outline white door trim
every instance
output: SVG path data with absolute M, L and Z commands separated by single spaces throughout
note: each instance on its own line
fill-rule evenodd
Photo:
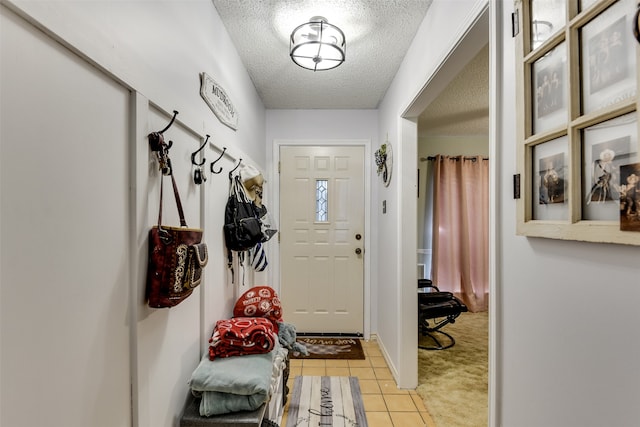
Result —
M 371 250 L 370 246 L 371 238 L 371 196 L 370 192 L 371 184 L 372 162 L 365 160 L 371 158 L 371 140 L 367 139 L 315 139 L 311 140 L 293 139 L 274 139 L 272 156 L 273 160 L 271 174 L 273 184 L 269 186 L 272 196 L 266 204 L 273 207 L 272 211 L 279 224 L 280 214 L 280 181 L 279 167 L 280 157 L 280 146 L 364 146 L 364 192 L 365 196 L 364 225 L 365 234 L 364 249 L 364 312 L 364 338 L 369 340 L 371 332 L 371 289 L 370 284 L 371 273 L 370 258 Z M 280 249 L 279 244 L 271 256 L 269 281 L 276 291 L 280 292 L 281 271 L 280 266 Z

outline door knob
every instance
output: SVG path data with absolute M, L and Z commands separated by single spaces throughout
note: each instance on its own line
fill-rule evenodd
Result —
M 356 240 L 361 240 L 362 237 L 361 234 L 359 234 L 359 233 L 355 235 Z
M 360 248 L 356 248 L 355 251 L 356 254 L 359 255 L 362 253 L 362 249 Z

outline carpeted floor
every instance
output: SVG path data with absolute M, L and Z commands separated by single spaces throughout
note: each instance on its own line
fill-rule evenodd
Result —
M 419 372 L 417 392 L 422 398 L 437 427 L 486 427 L 488 412 L 488 312 L 479 313 L 463 313 L 454 324 L 446 325 L 443 330 L 455 337 L 456 344 L 449 349 L 436 351 L 418 350 L 418 364 Z

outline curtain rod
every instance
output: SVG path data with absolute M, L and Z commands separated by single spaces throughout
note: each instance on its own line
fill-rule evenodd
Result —
M 475 157 L 471 157 L 465 156 L 467 157 L 459 156 L 452 156 L 448 158 L 450 158 L 456 160 L 460 160 L 461 158 L 465 160 L 470 160 L 475 161 L 478 159 Z M 420 160 L 422 162 L 427 161 L 431 161 L 436 160 L 436 156 L 431 156 L 427 157 L 421 157 Z M 483 157 L 482 160 L 489 160 L 489 158 L 487 158 Z

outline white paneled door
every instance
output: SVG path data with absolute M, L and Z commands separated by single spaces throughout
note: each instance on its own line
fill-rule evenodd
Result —
M 364 323 L 363 309 L 364 291 L 363 267 L 364 263 L 364 146 L 280 146 L 280 201 L 281 279 L 280 296 L 283 303 L 285 322 L 294 324 L 298 332 L 317 333 L 363 333 Z

